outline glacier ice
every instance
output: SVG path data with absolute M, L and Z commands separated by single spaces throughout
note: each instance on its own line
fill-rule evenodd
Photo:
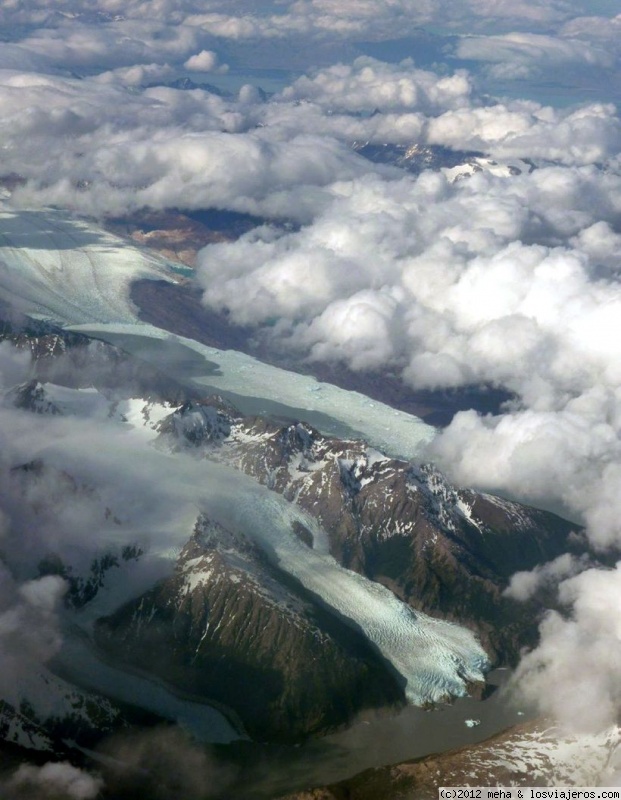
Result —
M 92 475 L 94 484 L 101 488 L 102 499 L 124 516 L 124 526 L 108 535 L 131 542 L 147 537 L 153 545 L 152 556 L 173 560 L 186 539 L 198 511 L 204 511 L 223 525 L 255 539 L 279 567 L 298 579 L 317 598 L 361 631 L 403 678 L 409 700 L 420 704 L 466 693 L 466 682 L 481 679 L 488 665 L 486 655 L 470 630 L 413 611 L 385 588 L 339 566 L 328 554 L 304 546 L 293 533 L 292 524 L 296 520 L 313 529 L 317 523 L 287 501 L 225 466 L 154 452 L 136 426 L 133 434 L 107 435 L 115 421 L 99 422 L 106 434 L 88 433 L 91 443 L 99 436 L 98 446 L 84 450 L 83 428 L 78 424 L 73 431 L 57 420 L 47 422 L 64 432 L 44 449 L 43 457 L 80 476 Z M 197 373 L 184 376 L 231 397 L 243 413 L 277 410 L 282 414 L 307 421 L 329 434 L 364 438 L 373 447 L 390 455 L 415 459 L 436 431 L 417 418 L 355 393 L 262 363 L 244 353 L 217 350 L 138 322 L 129 297 L 129 283 L 139 278 L 167 278 L 170 270 L 163 259 L 154 258 L 89 224 L 70 220 L 53 211 L 16 211 L 0 208 L 0 295 L 18 303 L 21 309 L 106 339 L 121 335 L 126 349 L 139 351 L 146 337 L 162 355 L 171 343 L 195 354 L 189 365 Z M 97 399 L 82 393 L 79 405 L 83 408 Z
M 322 602 L 363 633 L 405 681 L 406 696 L 411 703 L 420 704 L 445 700 L 449 696 L 464 696 L 467 692 L 466 682 L 482 680 L 489 665 L 486 654 L 472 633 L 464 628 L 415 612 L 384 587 L 342 567 L 329 555 L 310 550 L 292 534 L 293 520 L 309 526 L 309 519 L 299 508 L 283 502 L 279 495 L 263 493 L 263 497 L 253 497 L 254 492 L 238 497 L 237 502 L 225 502 L 220 494 L 209 503 L 209 512 L 214 514 L 214 506 L 225 525 L 244 532 L 255 539 L 272 557 L 279 567 L 297 579 Z
M 99 321 L 130 322 L 136 320 L 136 312 L 129 298 L 129 285 L 140 278 L 165 279 L 171 277 L 168 262 L 130 245 L 93 224 L 73 219 L 59 211 L 47 210 L 15 210 L 0 202 L 0 295 L 25 313 L 56 321 L 60 324 Z
M 219 350 L 167 332 L 145 323 L 130 324 L 91 324 L 71 325 L 72 329 L 118 345 L 137 356 L 164 364 L 170 363 L 165 355 L 167 347 L 179 349 L 179 344 L 196 357 L 169 368 L 177 378 L 191 380 L 209 391 L 226 396 L 244 414 L 269 414 L 303 420 L 327 435 L 365 440 L 374 448 L 389 456 L 411 460 L 420 458 L 424 449 L 435 435 L 436 429 L 415 416 L 377 401 L 371 401 L 363 394 L 318 381 L 314 377 L 292 372 L 260 361 L 247 354 L 232 350 Z M 145 345 L 156 340 L 161 344 L 156 354 Z
M 160 341 L 160 358 L 168 342 L 180 344 L 196 356 L 191 363 L 200 373 L 191 377 L 206 387 L 228 395 L 243 413 L 274 412 L 308 421 L 325 433 L 346 438 L 362 438 L 389 455 L 410 459 L 419 457 L 421 450 L 435 434 L 435 429 L 416 417 L 351 391 L 347 391 L 307 376 L 271 366 L 243 353 L 231 350 L 221 351 L 140 323 L 129 295 L 130 283 L 143 278 L 171 280 L 172 268 L 170 262 L 131 245 L 89 222 L 76 220 L 56 210 L 13 210 L 5 203 L 0 205 L 0 295 L 26 313 L 48 319 L 68 327 L 79 326 L 103 338 L 125 333 L 124 344 L 131 348 L 131 333 L 136 348 L 145 338 Z
M 486 654 L 470 630 L 416 612 L 396 598 L 388 589 L 340 566 L 328 553 L 308 548 L 294 533 L 294 521 L 312 530 L 318 525 L 307 513 L 245 475 L 225 465 L 160 451 L 149 446 L 149 439 L 137 429 L 112 419 L 98 425 L 97 433 L 91 433 L 91 449 L 84 451 L 84 428 L 79 424 L 68 427 L 66 419 L 53 417 L 46 424 L 63 432 L 38 451 L 28 453 L 80 477 L 87 485 L 96 483 L 101 502 L 122 520 L 123 524 L 102 530 L 100 537 L 110 536 L 109 544 L 141 542 L 153 560 L 172 563 L 187 539 L 198 513 L 202 512 L 231 531 L 255 541 L 278 567 L 295 578 L 322 603 L 359 631 L 371 642 L 402 678 L 409 701 L 420 704 L 466 694 L 468 681 L 482 680 L 488 665 Z

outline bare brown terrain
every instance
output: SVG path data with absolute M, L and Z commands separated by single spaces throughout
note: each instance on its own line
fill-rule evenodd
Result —
M 176 210 L 155 211 L 145 209 L 126 217 L 110 218 L 103 223 L 107 229 L 116 235 L 126 237 L 138 244 L 149 248 L 172 260 L 191 268 L 195 268 L 197 252 L 207 244 L 230 241 L 256 225 L 260 221 L 246 215 L 214 210 L 193 212 Z
M 483 413 L 493 413 L 511 397 L 506 391 L 492 387 L 467 387 L 456 390 L 415 390 L 405 386 L 398 374 L 355 372 L 342 365 L 294 360 L 290 354 L 279 352 L 257 341 L 251 329 L 231 324 L 225 315 L 205 307 L 201 302 L 201 291 L 189 281 L 182 281 L 175 284 L 163 281 L 141 280 L 132 285 L 131 299 L 140 309 L 139 317 L 144 321 L 174 333 L 220 349 L 236 349 L 254 356 L 265 362 L 300 373 L 312 375 L 321 381 L 331 383 L 345 389 L 362 393 L 372 398 L 420 417 L 430 424 L 441 426 L 447 425 L 458 411 L 473 408 Z

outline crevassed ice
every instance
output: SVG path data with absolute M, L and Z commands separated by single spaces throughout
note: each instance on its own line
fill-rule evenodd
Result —
M 205 362 L 205 373 L 191 376 L 206 386 L 231 395 L 247 414 L 248 406 L 275 405 L 329 433 L 364 438 L 375 448 L 395 456 L 415 459 L 435 431 L 417 418 L 338 387 L 265 364 L 239 352 L 217 350 L 137 322 L 128 289 L 131 281 L 141 277 L 161 278 L 168 274 L 163 260 L 150 257 L 89 224 L 71 221 L 54 212 L 14 211 L 0 207 L 0 294 L 18 302 L 22 310 L 102 334 L 125 334 L 125 344 L 137 335 L 160 341 L 163 350 L 168 342 L 185 345 Z M 482 679 L 488 659 L 471 631 L 415 613 L 383 587 L 340 567 L 329 555 L 306 548 L 294 535 L 290 526 L 295 519 L 312 528 L 315 523 L 294 506 L 245 477 L 221 465 L 176 460 L 173 478 L 169 458 L 149 452 L 147 459 L 137 440 L 131 454 L 140 458 L 136 475 L 163 459 L 157 481 L 173 482 L 175 492 L 167 493 L 170 501 L 202 506 L 220 523 L 255 538 L 280 566 L 363 633 L 405 680 L 407 697 L 415 704 L 466 693 L 466 681 Z M 111 449 L 107 475 L 119 476 L 119 454 Z M 97 472 L 107 455 L 98 449 Z M 187 526 L 176 530 L 177 537 L 187 537 Z M 89 457 L 82 452 L 82 466 L 87 468 Z M 171 512 L 162 506 L 163 520 Z M 151 498 L 145 497 L 142 507 L 146 509 Z M 115 497 L 124 496 L 119 486 Z
M 16 210 L 0 202 L 0 295 L 26 313 L 52 319 L 61 324 L 100 322 L 130 322 L 136 319 L 135 309 L 129 298 L 129 285 L 139 278 L 161 279 L 170 277 L 168 262 L 130 245 L 93 224 L 71 218 L 52 210 Z
M 270 554 L 279 567 L 296 578 L 323 603 L 359 629 L 404 679 L 406 696 L 411 703 L 440 702 L 448 696 L 464 696 L 467 692 L 466 682 L 482 680 L 489 665 L 488 658 L 472 632 L 460 626 L 435 619 L 414 611 L 395 597 L 388 589 L 340 566 L 331 556 L 308 549 L 292 534 L 292 522 L 297 521 L 309 526 L 308 517 L 300 509 L 285 502 L 277 495 L 264 490 L 238 494 L 233 502 L 219 494 L 208 502 L 210 513 L 216 514 L 224 526 L 244 532 L 256 541 Z
M 133 512 L 120 528 L 114 525 L 109 535 L 117 539 L 124 536 L 130 541 L 143 540 L 142 534 L 149 536 L 149 558 L 170 558 L 188 538 L 192 516 L 202 511 L 224 527 L 253 539 L 278 567 L 299 580 L 321 603 L 332 609 L 367 638 L 402 677 L 408 699 L 417 704 L 439 701 L 450 695 L 461 696 L 466 694 L 466 681 L 482 680 L 488 664 L 486 654 L 472 633 L 460 626 L 433 619 L 413 611 L 382 586 L 343 568 L 330 555 L 306 547 L 295 535 L 292 524 L 296 521 L 312 530 L 317 522 L 299 508 L 230 467 L 207 461 L 197 461 L 182 454 L 172 455 L 152 449 L 141 435 L 130 430 L 116 444 L 111 434 L 101 439 L 92 455 L 76 448 L 80 432 L 56 440 L 52 448 L 46 448 L 46 456 L 73 473 L 77 468 L 85 481 L 96 476 L 102 501 L 116 513 L 128 512 L 130 504 Z
M 207 387 L 231 395 L 244 414 L 271 410 L 306 420 L 327 434 L 363 438 L 389 455 L 412 459 L 418 457 L 424 445 L 433 437 L 435 430 L 414 416 L 382 404 L 356 392 L 350 392 L 312 378 L 268 365 L 240 352 L 220 351 L 181 337 L 175 337 L 155 327 L 139 324 L 135 309 L 129 297 L 129 286 L 139 278 L 170 279 L 170 263 L 135 247 L 90 223 L 73 219 L 55 210 L 17 210 L 0 201 L 0 294 L 27 313 L 44 317 L 66 326 L 90 326 L 104 324 L 98 333 L 122 333 L 180 343 L 198 356 L 194 362 L 211 362 L 211 372 L 192 376 Z
M 72 329 L 118 344 L 136 355 L 166 364 L 169 372 L 181 379 L 190 379 L 212 391 L 228 397 L 245 414 L 274 414 L 304 420 L 325 434 L 346 438 L 360 438 L 387 455 L 412 460 L 420 458 L 423 450 L 435 435 L 436 429 L 415 416 L 370 399 L 362 394 L 318 381 L 314 377 L 296 373 L 264 363 L 246 354 L 232 350 L 219 350 L 167 332 L 147 324 L 72 325 Z M 166 350 L 180 345 L 196 357 L 176 366 L 166 356 Z M 161 357 L 145 347 L 145 341 L 160 340 Z

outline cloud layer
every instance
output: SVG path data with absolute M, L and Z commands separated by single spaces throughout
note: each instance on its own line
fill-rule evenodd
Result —
M 619 664 L 621 660 L 621 641 L 618 610 L 621 606 L 621 562 L 613 571 L 589 570 L 562 582 L 560 589 L 560 599 L 573 608 L 568 618 L 555 612 L 549 614 L 541 625 L 541 643 L 535 650 L 524 657 L 512 680 L 524 698 L 535 701 L 543 712 L 553 716 L 572 730 L 598 731 L 617 723 L 621 698 L 619 679 Z
M 621 124 L 615 107 L 599 99 L 598 86 L 619 73 L 619 17 L 594 16 L 587 3 L 489 0 L 387 0 L 380 2 L 317 0 L 264 4 L 185 1 L 98 0 L 85 11 L 79 0 L 31 0 L 1 6 L 0 27 L 7 41 L 0 54 L 2 169 L 16 206 L 56 206 L 93 215 L 121 214 L 140 208 L 225 208 L 264 216 L 266 224 L 231 244 L 209 246 L 201 255 L 199 277 L 208 306 L 227 310 L 234 321 L 253 326 L 272 346 L 308 359 L 345 363 L 354 370 L 390 370 L 417 389 L 490 383 L 508 390 L 516 399 L 495 417 L 463 411 L 437 438 L 429 453 L 458 481 L 559 510 L 586 524 L 595 547 L 621 546 L 621 374 L 620 365 Z M 561 670 L 552 710 L 561 709 L 565 690 L 578 685 L 562 670 L 575 659 L 577 646 L 603 654 L 591 686 L 595 721 L 601 725 L 619 699 L 612 689 L 615 665 L 604 656 L 615 634 L 604 615 L 597 580 L 612 608 L 618 608 L 619 571 L 572 576 L 560 588 L 572 614 L 549 616 L 542 629 L 542 646 L 524 662 L 522 671 L 544 702 Z M 449 174 L 426 172 L 417 177 L 366 161 L 350 148 L 353 141 L 482 152 L 501 164 L 453 183 Z M 174 89 L 176 79 L 208 72 L 215 81 L 228 63 L 232 71 L 294 64 L 305 72 L 268 97 L 240 79 L 225 98 L 207 88 Z M 585 87 L 595 98 L 582 106 L 549 107 L 527 99 L 489 98 L 484 87 L 491 81 L 559 80 L 564 76 Z M 362 42 L 413 38 L 426 23 L 442 27 L 435 69 L 423 69 L 410 60 L 388 64 L 362 55 Z M 42 539 L 70 541 L 88 511 L 86 500 L 63 520 L 66 532 L 40 525 Z M 573 564 L 540 569 L 533 581 L 562 576 Z M 30 608 L 37 597 L 14 594 L 5 609 Z M 6 372 L 19 373 L 20 364 L 2 356 Z M 352 54 L 343 64 L 325 54 Z M 530 591 L 525 577 L 515 593 Z M 450 67 L 467 62 L 470 71 Z

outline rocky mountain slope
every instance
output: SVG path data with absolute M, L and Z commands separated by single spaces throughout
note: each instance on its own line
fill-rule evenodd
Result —
M 439 171 L 444 173 L 450 181 L 458 180 L 478 172 L 488 172 L 502 176 L 517 175 L 535 168 L 533 161 L 521 159 L 500 163 L 481 152 L 452 150 L 439 145 L 401 144 L 372 144 L 368 142 L 354 142 L 351 147 L 357 152 L 374 163 L 387 164 L 404 169 L 414 174 L 419 174 L 425 170 Z
M 346 441 L 324 436 L 304 422 L 284 424 L 258 417 L 244 417 L 217 396 L 201 403 L 187 402 L 159 424 L 160 440 L 169 446 L 232 465 L 281 494 L 314 516 L 329 536 L 330 551 L 340 564 L 388 587 L 413 608 L 474 628 L 494 658 L 505 662 L 515 659 L 521 647 L 532 640 L 537 603 L 520 604 L 502 595 L 513 572 L 530 569 L 565 552 L 585 553 L 585 544 L 573 525 L 551 514 L 496 497 L 454 487 L 431 465 L 417 466 L 391 458 L 369 448 L 364 441 Z
M 73 749 L 77 742 L 86 747 L 91 746 L 114 731 L 127 727 L 132 713 L 98 693 L 81 689 L 61 678 L 45 665 L 34 664 L 15 678 L 12 687 L 4 690 L 0 706 L 0 741 L 23 750 L 46 753 L 51 756 L 62 756 Z
M 184 691 L 233 708 L 252 738 L 291 741 L 326 730 L 351 718 L 361 708 L 394 704 L 403 700 L 397 682 L 363 638 L 330 615 L 270 565 L 255 545 L 201 516 L 192 537 L 180 555 L 173 575 L 97 624 L 96 639 L 100 647 L 116 659 L 151 671 L 155 668 L 158 675 Z
M 159 369 L 114 347 L 38 323 L 6 327 L 4 338 L 31 354 L 30 380 L 6 390 L 4 404 L 39 417 L 99 419 L 120 429 L 137 431 L 161 452 L 191 463 L 194 458 L 232 467 L 271 490 L 308 515 L 315 527 L 295 523 L 287 535 L 296 537 L 302 548 L 329 552 L 339 566 L 384 586 L 414 611 L 464 626 L 476 633 L 492 662 L 511 662 L 523 645 L 533 642 L 541 601 L 519 604 L 504 595 L 510 576 L 569 551 L 585 555 L 586 547 L 576 527 L 554 516 L 498 498 L 454 487 L 431 465 L 415 465 L 384 455 L 361 440 L 343 440 L 325 435 L 303 421 L 244 415 L 220 396 L 205 397 L 198 386 L 178 383 Z M 188 526 L 186 546 L 171 554 L 168 574 L 132 596 L 116 602 L 111 593 L 119 563 L 130 569 L 141 552 L 132 540 L 74 565 L 51 551 L 39 565 L 40 574 L 54 574 L 68 581 L 67 605 L 89 616 L 103 590 L 107 604 L 94 625 L 95 642 L 110 660 L 145 672 L 198 699 L 227 706 L 253 738 L 290 741 L 322 733 L 345 723 L 361 709 L 404 702 L 403 682 L 359 628 L 285 572 L 267 546 L 199 513 L 193 533 Z M 90 519 L 113 537 L 122 534 L 123 511 L 70 471 L 54 471 L 42 461 L 15 465 L 6 477 L 31 526 L 52 525 L 63 516 L 53 497 L 45 497 L 45 486 L 55 485 L 60 496 L 84 501 Z

